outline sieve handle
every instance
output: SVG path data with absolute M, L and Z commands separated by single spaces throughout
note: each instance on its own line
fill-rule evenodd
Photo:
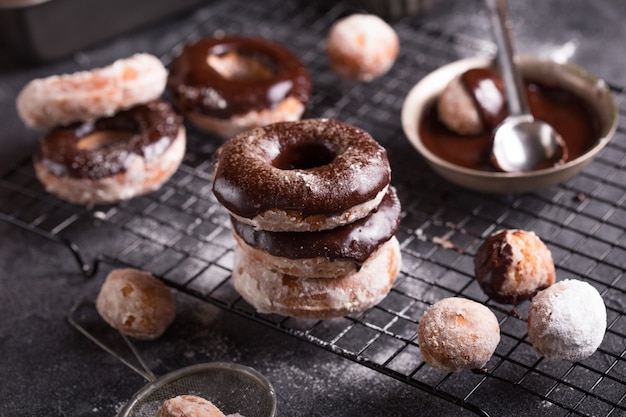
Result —
M 157 379 L 156 375 L 151 371 L 133 344 L 125 334 L 119 332 L 129 348 L 143 369 L 139 368 L 124 358 L 100 340 L 81 325 L 74 319 L 73 315 L 80 307 L 88 304 L 93 305 L 93 303 L 89 303 L 86 301 L 79 301 L 71 307 L 67 315 L 68 322 L 81 333 L 101 348 L 150 382 L 155 382 Z

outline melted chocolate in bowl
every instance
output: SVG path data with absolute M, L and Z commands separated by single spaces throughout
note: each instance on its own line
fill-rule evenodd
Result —
M 573 93 L 558 87 L 552 87 L 533 80 L 526 80 L 525 87 L 531 112 L 536 119 L 542 120 L 552 125 L 565 141 L 569 152 L 565 162 L 578 158 L 593 147 L 601 136 L 601 128 L 599 118 L 591 107 L 585 100 Z M 495 171 L 490 159 L 493 128 L 497 123 L 492 122 L 488 123 L 489 127 L 480 135 L 464 136 L 451 131 L 439 120 L 436 108 L 436 103 L 434 99 L 424 110 L 424 114 L 418 127 L 418 133 L 425 147 L 440 158 L 459 166 L 472 169 L 486 171 Z M 507 117 L 504 112 L 499 118 Z

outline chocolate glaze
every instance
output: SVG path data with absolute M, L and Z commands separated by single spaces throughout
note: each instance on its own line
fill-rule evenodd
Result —
M 504 88 L 502 82 L 494 70 L 487 68 L 475 68 L 467 71 L 461 75 L 460 79 L 463 86 L 473 100 L 475 105 L 478 110 L 485 127 L 491 129 L 495 128 L 499 123 L 503 121 L 507 114 L 506 103 L 504 96 Z
M 223 38 L 205 38 L 186 46 L 178 57 L 171 63 L 168 81 L 168 88 L 183 111 L 198 113 L 217 118 L 227 119 L 235 115 L 244 114 L 250 111 L 272 108 L 288 97 L 294 97 L 304 104 L 308 103 L 311 87 L 310 78 L 307 69 L 297 56 L 279 44 L 268 40 L 249 37 L 232 36 Z M 221 55 L 230 52 L 234 52 L 257 59 L 270 69 L 272 76 L 266 79 L 227 79 L 208 64 L 207 59 L 211 54 Z
M 68 126 L 55 128 L 43 137 L 33 160 L 42 164 L 55 175 L 81 178 L 98 179 L 115 175 L 126 170 L 131 155 L 136 154 L 149 160 L 161 156 L 177 136 L 182 122 L 180 117 L 174 112 L 169 104 L 163 101 L 155 100 L 144 105 L 140 105 L 120 112 L 113 116 L 99 119 L 91 122 L 77 123 Z M 119 132 L 121 139 L 108 142 L 106 146 L 90 149 L 81 148 L 78 144 L 84 138 L 99 131 L 112 133 Z
M 217 199 L 231 212 L 246 218 L 252 218 L 270 209 L 299 212 L 304 217 L 315 214 L 335 214 L 372 199 L 388 185 L 390 180 L 390 169 L 386 151 L 365 131 L 338 121 L 322 119 L 309 119 L 296 122 L 276 123 L 241 134 L 229 140 L 219 148 L 214 157 L 213 191 Z
M 508 299 L 503 300 L 503 296 L 498 292 L 505 280 L 508 267 L 511 265 L 513 253 L 511 245 L 507 244 L 505 231 L 487 237 L 478 250 L 474 258 L 475 276 L 480 286 L 488 296 L 499 302 L 508 302 Z
M 272 255 L 292 259 L 300 259 L 320 257 L 324 257 L 330 260 L 343 259 L 353 260 L 359 266 L 381 245 L 393 237 L 399 227 L 401 207 L 394 188 L 390 187 L 388 192 L 377 209 L 368 216 L 351 224 L 333 229 L 316 232 L 272 232 L 256 230 L 251 226 L 231 218 L 234 232 L 250 246 L 267 251 Z
M 536 119 L 542 120 L 552 125 L 565 141 L 567 149 L 566 162 L 582 155 L 594 145 L 600 137 L 600 128 L 599 119 L 589 104 L 580 97 L 559 87 L 548 86 L 534 80 L 526 80 L 524 84 L 531 112 Z M 418 127 L 420 137 L 424 145 L 432 152 L 441 158 L 456 165 L 472 169 L 488 171 L 496 171 L 490 160 L 493 129 L 496 124 L 490 123 L 490 127 L 478 135 L 460 135 L 447 129 L 443 123 L 439 120 L 436 109 L 436 103 L 432 102 L 424 111 L 424 115 Z M 499 116 L 501 122 L 507 115 L 506 111 Z

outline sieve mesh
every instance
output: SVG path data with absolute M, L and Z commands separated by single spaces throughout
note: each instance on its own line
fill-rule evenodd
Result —
M 67 319 L 70 324 L 98 346 L 125 365 L 149 381 L 126 404 L 117 416 L 124 417 L 154 417 L 163 403 L 167 400 L 180 395 L 194 395 L 210 401 L 225 414 L 246 417 L 274 417 L 276 413 L 276 396 L 273 386 L 264 376 L 252 368 L 237 363 L 221 362 L 200 363 L 170 372 L 160 377 L 155 377 L 132 342 L 124 334 L 115 331 L 100 318 L 93 303 L 88 301 L 79 301 L 68 312 Z M 118 337 L 115 342 L 110 338 L 110 334 L 120 335 L 142 368 L 137 367 L 123 356 L 116 347 L 122 342 Z
M 135 394 L 120 413 L 119 417 L 154 417 L 164 401 L 179 395 L 194 395 L 207 399 L 217 406 L 224 414 L 228 415 L 237 413 L 245 417 L 270 417 L 276 415 L 276 403 L 274 390 L 264 377 L 252 369 L 238 364 L 216 362 L 212 363 L 194 365 L 169 373 L 146 385 Z

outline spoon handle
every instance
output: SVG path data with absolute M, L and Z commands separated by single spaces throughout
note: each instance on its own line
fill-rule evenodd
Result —
M 522 115 L 530 113 L 521 78 L 514 63 L 514 49 L 512 44 L 510 28 L 510 22 L 507 11 L 506 0 L 485 0 L 489 14 L 495 39 L 498 49 L 497 58 L 508 104 L 509 111 L 511 115 Z

